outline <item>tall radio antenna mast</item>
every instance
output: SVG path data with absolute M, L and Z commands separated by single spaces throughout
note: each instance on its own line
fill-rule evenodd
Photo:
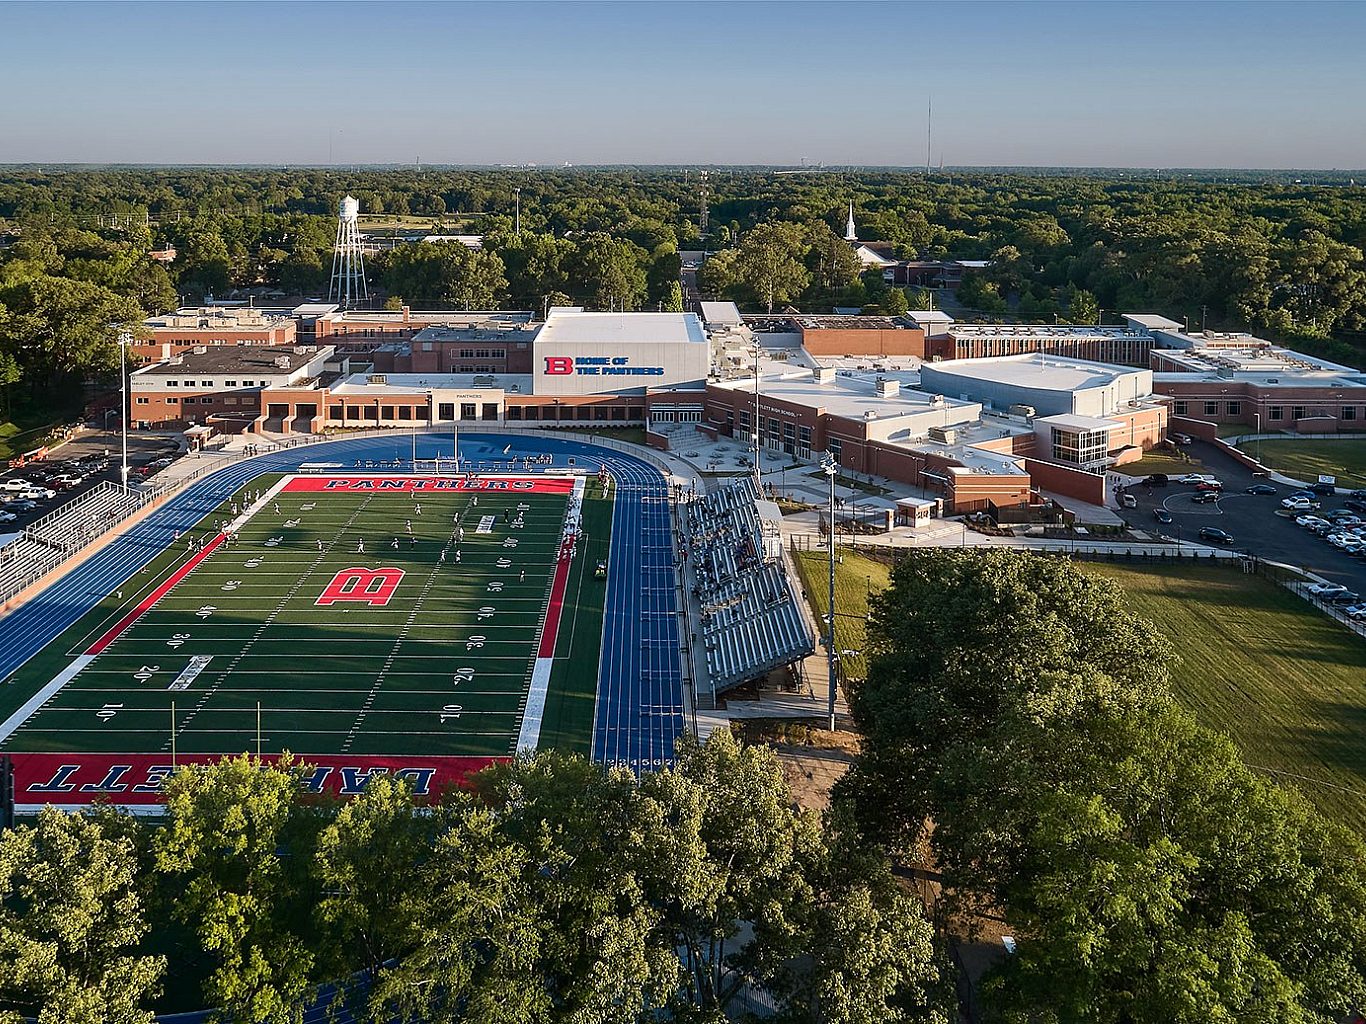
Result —
M 931 171 L 932 120 L 932 94 L 927 100 L 927 125 L 926 144 L 927 146 L 925 171 L 927 179 L 930 175 Z

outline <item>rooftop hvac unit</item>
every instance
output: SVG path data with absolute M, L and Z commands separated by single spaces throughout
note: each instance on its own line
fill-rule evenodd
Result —
M 928 436 L 933 440 L 947 445 L 951 445 L 957 443 L 958 432 L 957 428 L 951 427 L 931 426 L 928 430 Z
M 206 354 L 208 350 L 207 346 L 199 345 L 201 346 L 196 346 L 193 350 L 195 354 L 201 355 Z
M 280 355 L 275 358 L 273 362 L 277 368 L 288 369 L 291 367 L 292 360 L 290 356 L 286 355 Z
M 387 385 L 387 374 L 372 374 L 367 377 L 366 384 L 380 386 Z
M 1011 404 L 1008 409 L 1009 414 L 1014 416 L 1029 417 L 1036 415 L 1036 411 L 1035 407 L 1025 404 Z
M 880 397 L 885 398 L 889 398 L 898 396 L 900 392 L 900 381 L 893 379 L 878 378 L 876 385 L 876 394 Z

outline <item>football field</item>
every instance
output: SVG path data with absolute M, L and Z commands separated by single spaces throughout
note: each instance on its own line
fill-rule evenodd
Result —
M 75 625 L 28 670 L 53 674 L 3 725 L 5 750 L 57 754 L 146 753 L 154 758 L 257 751 L 270 755 L 288 750 L 311 762 L 342 755 L 363 766 L 370 755 L 489 759 L 537 747 L 543 725 L 556 734 L 563 723 L 545 720 L 552 682 L 573 686 L 571 637 L 588 641 L 595 658 L 601 631 L 602 582 L 586 562 L 609 538 L 583 538 L 585 498 L 606 506 L 599 481 L 569 475 L 448 477 L 299 475 L 255 480 L 172 545 L 166 556 Z M 551 720 L 563 701 L 549 701 Z

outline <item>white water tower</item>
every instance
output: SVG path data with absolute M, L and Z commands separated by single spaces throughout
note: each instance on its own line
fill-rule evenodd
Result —
M 334 254 L 334 259 L 329 289 L 329 300 L 338 302 L 343 309 L 353 308 L 364 303 L 368 303 L 368 291 L 365 278 L 363 252 L 358 225 L 359 201 L 348 194 L 339 204 L 339 219 Z

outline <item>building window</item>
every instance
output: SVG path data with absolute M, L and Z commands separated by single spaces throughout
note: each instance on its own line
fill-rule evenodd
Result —
M 1283 419 L 1283 407 L 1271 407 L 1269 410 L 1269 419 L 1273 421 L 1278 421 Z
M 237 387 L 237 381 L 233 380 L 225 380 L 224 385 L 226 387 Z
M 204 396 L 200 398 L 200 403 L 205 405 L 213 403 L 214 399 L 212 396 Z
M 1214 416 L 1218 414 L 1218 403 L 1213 401 L 1206 401 L 1204 404 L 1204 414 L 1208 416 Z
M 1071 430 L 1054 428 L 1053 435 L 1053 456 L 1055 460 L 1081 466 L 1090 466 L 1105 462 L 1108 451 L 1108 432 L 1104 431 Z
M 332 405 L 328 407 L 328 418 L 334 420 L 339 420 L 343 419 L 343 406 L 339 405 Z
M 361 409 L 355 405 L 351 407 L 347 407 L 346 414 L 346 419 L 349 421 L 358 421 L 360 418 Z
M 515 406 L 511 406 L 506 409 L 505 417 L 509 420 L 521 420 L 522 417 L 521 412 L 522 412 L 521 407 Z
M 497 403 L 483 403 L 482 413 L 484 421 L 494 421 L 498 420 L 499 410 Z M 606 418 L 604 416 L 598 418 Z
M 1241 401 L 1229 401 L 1227 404 L 1227 415 L 1231 417 L 1236 417 L 1241 415 Z
M 811 454 L 811 448 L 812 432 L 810 426 L 799 426 L 798 435 L 798 456 L 802 458 L 809 458 Z
M 169 388 L 172 387 L 178 387 L 178 381 L 174 380 L 167 380 L 164 385 Z
M 461 403 L 460 410 L 460 420 L 476 420 L 476 407 L 475 403 Z
M 1341 408 L 1341 419 L 1347 421 L 1356 420 L 1356 407 L 1351 406 L 1347 406 Z
M 213 382 L 210 380 L 200 380 L 201 387 L 210 388 L 214 386 Z
M 399 420 L 413 420 L 413 408 L 409 406 L 399 406 Z
M 141 405 L 145 405 L 149 404 L 147 398 L 143 397 L 137 397 L 136 400 L 136 404 Z
M 381 412 L 381 419 L 388 421 L 394 420 L 395 414 L 394 407 L 382 407 Z
M 1292 407 L 1292 420 L 1298 420 L 1306 417 L 1306 408 L 1301 406 Z
M 1185 401 L 1176 401 L 1174 404 L 1174 414 L 1178 416 L 1186 416 L 1188 412 L 1188 403 Z
M 475 358 L 475 350 L 471 349 L 461 349 L 458 356 L 463 359 L 470 359 Z
M 838 461 L 841 457 L 842 451 L 842 439 L 833 436 L 828 438 L 827 443 L 828 452 Z
M 179 404 L 179 399 L 174 396 L 169 396 L 165 398 L 165 404 Z M 191 399 L 187 399 L 187 402 L 193 400 Z
M 251 380 L 242 380 L 242 387 L 251 387 L 255 385 L 255 381 Z

